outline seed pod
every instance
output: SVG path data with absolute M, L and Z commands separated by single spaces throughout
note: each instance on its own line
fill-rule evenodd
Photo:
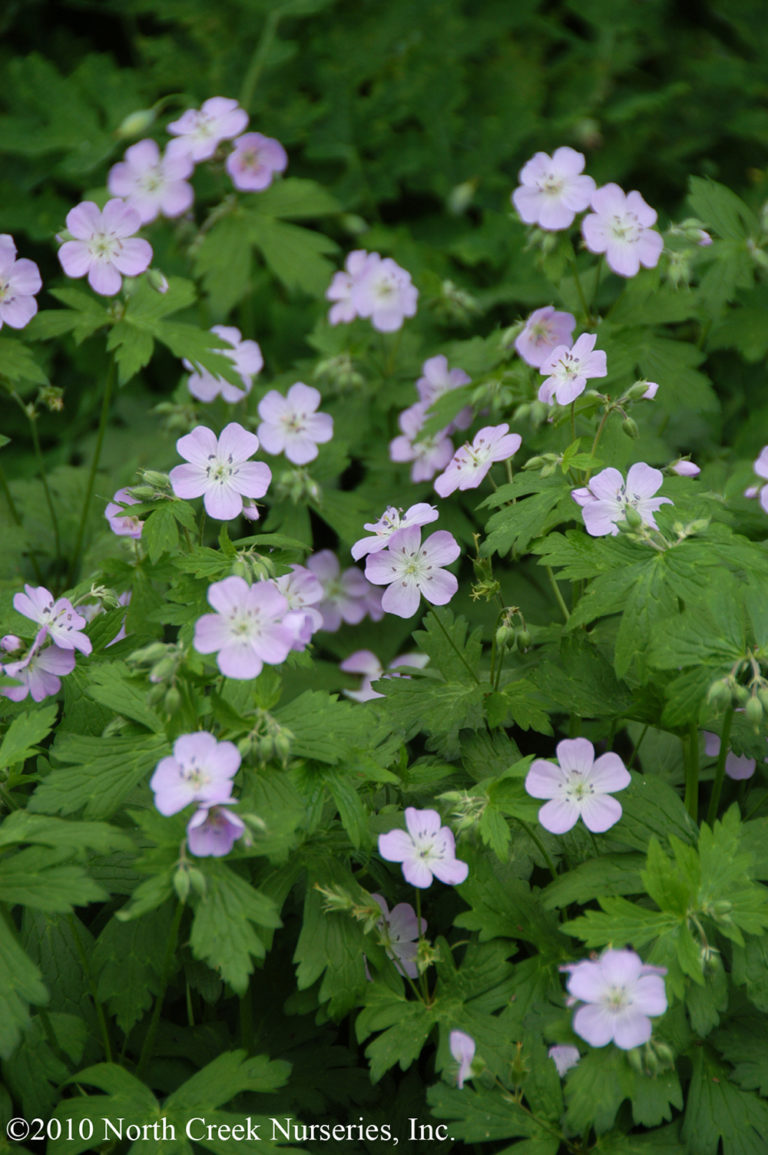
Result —
M 518 645 L 521 650 L 526 650 L 531 647 L 532 641 L 531 636 L 527 629 L 522 629 L 517 631 L 517 641 Z
M 516 642 L 516 632 L 513 627 L 505 625 L 500 625 L 496 631 L 495 636 L 497 648 L 501 650 L 514 649 Z

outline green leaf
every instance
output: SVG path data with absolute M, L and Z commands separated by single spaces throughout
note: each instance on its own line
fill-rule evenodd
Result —
M 157 506 L 145 520 L 142 533 L 142 542 L 149 555 L 150 560 L 154 565 L 164 553 L 172 553 L 178 548 L 179 534 L 178 524 L 171 507 L 171 503 L 164 503 Z
M 268 188 L 252 199 L 253 210 L 266 216 L 287 219 L 310 219 L 337 213 L 342 209 L 339 201 L 322 185 L 312 180 L 288 177 L 275 182 Z
M 757 222 L 750 208 L 730 189 L 714 180 L 691 176 L 689 186 L 689 202 L 694 214 L 702 220 L 707 227 L 711 227 L 720 237 L 735 240 L 744 240 L 749 234 L 757 231 Z
M 37 788 L 27 808 L 34 813 L 67 815 L 83 809 L 85 818 L 102 819 L 110 817 L 123 803 L 139 783 L 143 782 L 167 749 L 167 740 L 161 735 L 106 738 L 86 736 L 61 732 L 51 752 L 52 759 L 69 764 L 67 768 L 54 768 Z
M 588 948 L 603 947 L 614 942 L 631 943 L 636 949 L 677 928 L 679 920 L 675 915 L 638 906 L 621 897 L 597 897 L 601 912 L 589 910 L 585 914 L 567 922 L 561 928 L 564 933 L 579 938 Z
M 244 224 L 241 215 L 232 213 L 222 218 L 205 234 L 195 254 L 195 268 L 198 276 L 202 277 L 205 290 L 212 298 L 218 310 L 225 316 L 248 292 L 252 265 L 250 247 L 243 243 Z
M 418 1058 L 435 1022 L 432 1012 L 423 1002 L 406 1000 L 403 994 L 399 996 L 384 988 L 373 986 L 368 993 L 366 1004 L 356 1020 L 356 1037 L 361 1041 L 377 1030 L 382 1033 L 366 1047 L 366 1052 L 369 1062 L 372 1082 L 378 1082 L 384 1073 L 396 1064 L 404 1071 Z
M 732 1077 L 744 1090 L 756 1090 L 766 1099 L 768 1095 L 768 1050 L 765 1045 L 765 1041 L 768 1036 L 768 1018 L 764 1015 L 753 1014 L 748 1018 L 729 1021 L 726 1029 L 717 1031 L 710 1041 L 733 1066 Z
M 496 1089 L 482 1088 L 476 1091 L 465 1086 L 461 1091 L 439 1084 L 428 1089 L 427 1098 L 435 1117 L 450 1120 L 450 1135 L 454 1138 L 472 1144 L 518 1137 L 530 1139 L 531 1143 L 517 1143 L 500 1154 L 518 1152 L 522 1155 L 557 1155 L 560 1148 L 560 1139 L 509 1096 L 501 1096 Z
M 597 893 L 607 896 L 635 894 L 641 890 L 640 872 L 644 861 L 641 854 L 607 854 L 580 864 L 550 883 L 541 894 L 542 905 L 547 910 L 564 908 L 574 902 L 585 903 L 592 901 Z
M 68 848 L 57 848 L 29 847 L 9 856 L 0 859 L 0 900 L 10 905 L 21 904 L 52 912 L 70 912 L 75 905 L 84 905 L 107 897 L 105 890 L 87 875 L 82 866 L 75 864 L 62 864 L 62 858 L 69 856 Z
M 663 844 L 672 836 L 691 844 L 696 840 L 697 827 L 686 811 L 678 792 L 657 775 L 641 775 L 631 771 L 632 782 L 629 787 L 621 792 L 622 819 L 612 830 L 612 836 L 628 846 L 645 854 L 650 838 L 656 836 Z
M 46 374 L 26 346 L 16 339 L 7 337 L 0 337 L 0 377 L 13 384 L 24 381 L 40 385 L 48 384 L 49 380 Z
M 118 385 L 124 385 L 143 368 L 149 363 L 154 349 L 154 339 L 150 333 L 136 328 L 126 319 L 115 323 L 110 330 L 107 341 L 107 350 L 115 353 L 115 359 L 118 369 Z
M 432 609 L 427 615 L 420 630 L 415 632 L 414 638 L 420 649 L 430 657 L 431 668 L 439 671 L 446 680 L 476 683 L 482 651 L 481 630 L 476 628 L 468 637 L 469 627 L 465 617 L 455 618 L 450 609 Z
M 86 690 L 87 695 L 95 701 L 113 710 L 117 715 L 134 720 L 155 733 L 162 733 L 164 729 L 161 719 L 148 704 L 146 682 L 134 676 L 124 662 L 112 662 L 90 670 Z
M 312 985 L 324 974 L 318 998 L 322 1002 L 330 1002 L 329 1013 L 337 1015 L 352 1009 L 366 983 L 362 955 L 371 940 L 363 933 L 362 926 L 346 914 L 324 911 L 325 899 L 316 886 L 340 888 L 358 901 L 369 902 L 369 897 L 345 867 L 332 859 L 317 857 L 309 865 L 310 886 L 306 890 L 302 927 L 294 954 L 297 988 L 302 990 Z
M 689 1150 L 699 1155 L 716 1155 L 721 1141 L 723 1155 L 763 1155 L 768 1147 L 768 1104 L 752 1092 L 743 1090 L 731 1083 L 726 1070 L 702 1047 L 692 1049 L 693 1075 L 689 1088 L 682 1134 Z
M 58 713 L 58 709 L 54 704 L 37 709 L 32 712 L 24 712 L 13 719 L 0 744 L 0 768 L 5 768 L 19 762 L 23 762 L 35 752 L 36 747 L 50 732 L 55 724 Z
M 248 223 L 248 234 L 251 241 L 260 252 L 269 268 L 287 289 L 300 289 L 307 294 L 322 295 L 335 270 L 333 265 L 324 254 L 336 251 L 338 247 L 335 242 L 321 234 L 299 226 L 253 214 Z
M 0 913 L 0 1057 L 8 1059 L 16 1046 L 29 1017 L 28 1004 L 44 1004 L 48 1002 L 48 992 L 43 984 L 40 972 L 21 948 L 5 917 Z
M 262 927 L 273 928 L 281 925 L 273 903 L 225 864 L 218 862 L 205 862 L 206 890 L 196 903 L 190 941 L 193 954 L 213 967 L 237 994 L 242 994 L 246 990 L 253 967 L 252 958 L 262 958 L 265 954 L 265 946 L 257 930 Z
M 470 909 L 462 912 L 455 919 L 454 925 L 479 932 L 480 942 L 501 938 L 531 942 L 544 957 L 559 958 L 568 953 L 568 944 L 560 935 L 555 917 L 542 911 L 541 895 L 515 874 L 514 865 L 499 862 L 480 852 L 462 848 L 461 854 L 470 865 L 468 878 L 457 890 Z
M 629 1065 L 626 1054 L 615 1047 L 590 1050 L 568 1074 L 565 1092 L 568 1108 L 566 1117 L 569 1125 L 574 1131 L 586 1131 L 591 1125 L 599 1135 L 612 1127 L 620 1106 L 625 1099 L 631 1099 L 634 1122 L 640 1126 L 655 1127 L 672 1116 L 672 1107 L 680 1109 L 683 1105 L 682 1092 L 676 1073 L 667 1071 L 651 1076 L 635 1072 Z
M 19 810 L 6 816 L 0 827 L 0 847 L 26 842 L 40 844 L 77 853 L 77 857 L 83 857 L 88 849 L 98 854 L 105 854 L 112 850 L 134 848 L 134 843 L 129 836 L 106 823 L 70 821 Z
M 157 946 L 166 937 L 169 920 L 169 909 L 165 906 L 143 917 L 128 921 L 111 918 L 99 936 L 92 953 L 93 971 L 98 977 L 97 998 L 106 1004 L 124 1032 L 128 1033 L 149 1007 L 161 988 L 160 961 Z

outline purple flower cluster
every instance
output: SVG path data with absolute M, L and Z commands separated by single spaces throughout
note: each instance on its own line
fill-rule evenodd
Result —
M 587 486 L 572 491 L 572 497 L 582 508 L 582 514 L 587 532 L 592 536 L 616 536 L 619 532 L 619 522 L 625 520 L 629 509 L 639 516 L 643 525 L 656 529 L 654 514 L 662 505 L 671 503 L 670 498 L 654 496 L 663 482 L 662 472 L 640 461 L 631 466 L 625 479 L 617 469 L 609 467 L 592 477 Z
M 187 842 L 191 853 L 197 856 L 222 856 L 229 853 L 234 843 L 244 833 L 245 825 L 239 817 L 225 809 L 236 803 L 231 796 L 232 780 L 240 767 L 241 757 L 233 742 L 218 742 L 210 732 L 201 731 L 182 735 L 175 741 L 172 754 L 159 762 L 150 781 L 158 811 L 166 817 L 177 813 L 192 803 L 200 804 L 187 825 Z
M 12 602 L 16 611 L 32 621 L 38 627 L 36 636 L 23 653 L 25 642 L 15 635 L 5 635 L 0 641 L 0 647 L 11 659 L 0 664 L 1 673 L 19 684 L 0 688 L 0 694 L 14 701 L 21 701 L 30 696 L 37 702 L 57 693 L 61 687 L 61 677 L 71 673 L 75 665 L 75 649 L 88 656 L 92 650 L 92 644 L 83 630 L 87 622 L 66 597 L 56 598 L 46 587 L 25 585 L 24 592 L 15 594 Z
M 335 274 L 325 295 L 333 303 L 329 313 L 330 324 L 348 323 L 358 317 L 370 320 L 374 328 L 381 332 L 392 332 L 400 329 L 405 318 L 414 316 L 417 308 L 418 292 L 412 283 L 410 275 L 391 258 L 383 258 L 378 252 L 368 253 L 362 250 L 356 250 L 348 254 L 344 270 Z

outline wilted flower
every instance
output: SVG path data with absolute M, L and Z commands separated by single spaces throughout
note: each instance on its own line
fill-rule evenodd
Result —
M 375 901 L 382 911 L 382 918 L 376 923 L 381 941 L 387 955 L 393 961 L 398 972 L 413 978 L 417 977 L 418 971 L 416 959 L 420 934 L 419 921 L 412 906 L 407 903 L 396 904 L 390 912 L 385 900 L 380 894 L 372 894 L 371 898 Z M 427 926 L 426 920 L 421 918 L 421 935 L 425 933 Z
M 580 1059 L 580 1054 L 577 1047 L 570 1045 L 553 1045 L 548 1050 L 548 1056 L 555 1064 L 558 1074 L 561 1078 L 572 1068 L 577 1065 Z
M 449 885 L 457 885 L 465 881 L 468 874 L 468 865 L 455 857 L 455 841 L 452 831 L 447 827 L 442 826 L 439 812 L 430 809 L 420 810 L 410 807 L 405 810 L 406 831 L 395 829 L 379 836 L 378 847 L 381 857 L 388 861 L 401 863 L 405 880 L 420 889 L 429 887 L 434 877 Z
M 464 1082 L 471 1074 L 471 1069 L 476 1047 L 475 1041 L 467 1034 L 459 1030 L 452 1030 L 449 1037 L 450 1053 L 459 1066 L 457 1073 L 457 1085 L 459 1089 L 463 1089 Z
M 587 960 L 562 967 L 568 973 L 567 988 L 571 997 L 586 1004 L 576 1011 L 573 1021 L 573 1030 L 592 1046 L 601 1047 L 612 1041 L 621 1049 L 628 1050 L 646 1043 L 653 1032 L 650 1018 L 661 1015 L 668 1009 L 663 977 L 667 968 L 646 965 L 634 951 L 607 949 L 598 960 Z
M 540 759 L 533 760 L 525 780 L 525 789 L 533 798 L 550 800 L 539 810 L 539 822 L 552 833 L 562 834 L 570 830 L 581 817 L 586 827 L 593 832 L 604 832 L 620 820 L 622 809 L 620 803 L 610 796 L 613 792 L 621 790 L 630 784 L 630 776 L 619 756 L 611 751 L 595 759 L 594 745 L 585 738 L 564 739 L 556 746 L 557 762 Z
M 747 780 L 753 776 L 756 768 L 756 760 L 743 755 L 736 755 L 730 749 L 726 755 L 725 768 L 725 775 L 735 781 Z M 716 757 L 720 754 L 721 740 L 717 734 L 704 731 L 705 743 L 705 753 L 710 757 Z

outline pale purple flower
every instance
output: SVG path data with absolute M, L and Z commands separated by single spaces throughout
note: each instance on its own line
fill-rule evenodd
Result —
M 415 653 L 399 655 L 388 664 L 387 673 L 376 655 L 371 650 L 358 650 L 339 664 L 342 671 L 361 675 L 361 686 L 356 690 L 345 689 L 341 691 L 350 699 L 362 702 L 384 697 L 382 693 L 373 690 L 372 682 L 379 679 L 408 678 L 408 674 L 400 673 L 402 669 L 408 668 L 423 669 L 429 661 L 428 655 Z
M 652 382 L 646 382 L 647 387 L 641 398 L 645 400 L 654 400 L 659 388 L 658 383 Z
M 21 649 L 24 645 L 23 641 L 19 636 L 11 634 L 7 634 L 0 637 L 0 650 L 6 653 L 14 653 Z
M 408 508 L 405 513 L 393 506 L 389 506 L 375 523 L 364 523 L 364 528 L 371 531 L 373 535 L 359 539 L 352 547 L 351 552 L 353 559 L 358 560 L 364 556 L 381 551 L 387 546 L 391 535 L 401 529 L 411 526 L 422 526 L 438 519 L 439 514 L 435 507 L 427 503 L 416 503 Z
M 391 332 L 401 328 L 404 318 L 414 316 L 417 309 L 418 292 L 412 283 L 410 274 L 390 258 L 383 258 L 378 261 L 368 261 L 354 281 L 351 290 L 351 302 L 357 316 L 370 319 L 374 328 L 381 332 Z
M 565 345 L 557 346 L 541 364 L 539 371 L 546 379 L 539 388 L 537 400 L 551 404 L 556 400 L 559 404 L 564 405 L 571 403 L 585 390 L 587 379 L 607 376 L 606 353 L 595 349 L 596 335 L 584 333 L 580 336 L 571 348 Z
M 404 618 L 410 618 L 418 611 L 421 593 L 432 605 L 446 605 L 458 590 L 458 582 L 455 576 L 441 567 L 454 561 L 460 556 L 460 548 L 452 534 L 446 531 L 436 531 L 421 544 L 421 527 L 413 526 L 398 531 L 390 538 L 387 549 L 367 556 L 366 577 L 376 585 L 387 585 L 382 600 L 383 610 Z
M 65 650 L 76 649 L 87 655 L 92 652 L 92 644 L 86 635 L 81 632 L 87 620 L 75 610 L 71 602 L 65 598 L 54 599 L 53 595 L 44 587 L 35 587 L 25 584 L 25 592 L 15 594 L 13 600 L 14 609 L 40 626 L 57 646 Z
M 285 624 L 294 629 L 293 650 L 303 650 L 310 641 L 312 636 L 323 624 L 322 615 L 316 607 L 324 598 L 323 588 L 318 579 L 310 570 L 303 566 L 294 563 L 291 568 L 291 572 L 273 579 L 275 586 L 285 597 L 288 607 L 288 611 L 284 619 Z
M 387 955 L 394 963 L 398 973 L 414 978 L 419 974 L 416 959 L 418 951 L 418 941 L 420 936 L 419 921 L 413 907 L 407 903 L 399 903 L 389 911 L 385 900 L 380 894 L 371 894 L 371 898 L 375 901 L 382 911 L 382 918 L 376 923 L 381 942 Z M 425 933 L 427 926 L 426 920 L 421 918 L 421 936 Z
M 471 1076 L 471 1070 L 476 1048 L 475 1042 L 471 1036 L 459 1030 L 451 1030 L 449 1038 L 449 1044 L 452 1057 L 459 1065 L 457 1073 L 457 1087 L 462 1090 L 467 1078 Z
M 528 364 L 539 369 L 543 363 L 555 349 L 561 346 L 571 347 L 576 322 L 572 314 L 555 310 L 553 306 L 548 306 L 535 311 L 527 318 L 524 327 L 515 340 L 514 347 L 520 357 Z
M 179 216 L 192 206 L 194 195 L 192 186 L 184 179 L 192 174 L 194 164 L 191 158 L 182 154 L 173 155 L 167 152 L 161 156 L 157 143 L 149 138 L 128 147 L 123 161 L 117 163 L 110 169 L 107 180 L 108 191 L 114 196 L 123 198 L 127 204 L 138 212 L 142 224 L 150 223 L 160 215 L 170 218 Z
M 700 467 L 690 460 L 678 460 L 668 467 L 669 469 L 677 475 L 685 477 L 696 477 L 701 472 Z
M 176 441 L 177 452 L 189 463 L 174 467 L 169 475 L 174 494 L 184 500 L 203 496 L 205 509 L 209 516 L 218 520 L 227 521 L 239 515 L 243 508 L 243 497 L 252 499 L 264 496 L 271 481 L 271 471 L 265 463 L 248 461 L 260 446 L 257 436 L 236 423 L 229 423 L 218 438 L 209 428 L 200 425 Z
M 508 459 L 515 454 L 521 444 L 521 438 L 517 433 L 509 434 L 509 426 L 505 423 L 497 426 L 481 428 L 470 445 L 468 442 L 457 450 L 445 471 L 435 479 L 434 487 L 439 496 L 446 497 L 457 489 L 463 490 L 473 489 L 480 485 L 494 463 Z
M 134 236 L 142 224 L 139 212 L 118 198 L 108 200 L 102 212 L 94 202 L 86 201 L 73 208 L 66 216 L 67 229 L 74 239 L 65 241 L 59 250 L 58 257 L 65 274 L 73 279 L 87 275 L 90 286 L 100 295 L 113 296 L 121 289 L 123 276 L 134 277 L 144 272 L 149 267 L 153 254 L 150 244 L 145 240 Z
M 158 764 L 150 781 L 150 786 L 155 796 L 155 806 L 160 813 L 167 816 L 173 815 L 194 801 L 208 805 L 230 800 L 232 780 L 240 765 L 241 759 L 236 746 L 230 741 L 218 742 L 211 733 L 204 731 L 180 735 L 174 743 L 173 754 L 162 759 Z
M 455 842 L 452 830 L 441 825 L 440 813 L 432 809 L 420 810 L 410 807 L 405 809 L 405 819 L 407 830 L 395 829 L 378 836 L 378 853 L 387 861 L 401 863 L 404 876 L 407 882 L 421 889 L 429 887 L 434 877 L 449 885 L 458 885 L 464 882 L 468 874 L 468 865 L 455 857 Z
M 248 115 L 233 98 L 214 97 L 205 101 L 199 110 L 186 110 L 178 120 L 168 124 L 167 131 L 177 138 L 169 144 L 168 151 L 171 155 L 188 155 L 195 163 L 212 157 L 221 141 L 235 137 L 244 131 L 248 122 Z
M 205 857 L 209 856 L 222 857 L 230 852 L 234 844 L 245 833 L 245 824 L 237 815 L 226 810 L 226 806 L 235 805 L 234 801 L 225 801 L 208 807 L 203 807 L 197 810 L 187 825 L 187 842 L 190 853 L 198 857 Z
M 542 152 L 536 153 L 523 167 L 519 174 L 520 185 L 512 194 L 511 198 L 515 208 L 525 224 L 536 224 L 546 230 L 560 230 L 570 227 L 576 214 L 587 208 L 596 185 L 592 177 L 583 174 L 585 156 L 568 146 L 557 148 L 552 156 Z
M 119 536 L 126 536 L 140 540 L 144 523 L 139 518 L 125 513 L 128 507 L 139 503 L 137 499 L 133 496 L 128 488 L 121 488 L 114 494 L 113 499 L 106 505 L 105 516 L 113 533 Z
M 428 405 L 423 402 L 418 402 L 400 413 L 398 423 L 402 433 L 391 441 L 389 447 L 389 457 L 393 462 L 412 462 L 410 474 L 412 482 L 428 481 L 447 465 L 453 455 L 454 449 L 453 444 L 447 434 L 447 427 L 429 436 L 420 436 L 427 415 Z
M 586 960 L 561 967 L 570 974 L 566 984 L 570 997 L 585 1004 L 576 1011 L 573 1020 L 573 1031 L 594 1047 L 602 1047 L 613 1041 L 621 1050 L 629 1050 L 642 1045 L 650 1039 L 652 1031 L 650 1018 L 664 1014 L 667 1008 L 664 978 L 666 968 L 642 964 L 642 959 L 632 950 L 606 949 L 598 960 Z
M 768 481 L 768 445 L 762 448 L 758 457 L 753 464 L 753 470 L 761 480 Z M 768 513 L 768 484 L 760 486 L 751 486 L 745 491 L 744 496 L 750 498 L 759 496 L 761 506 L 766 513 Z
M 234 149 L 227 158 L 226 167 L 235 187 L 243 191 L 261 191 L 267 188 L 272 182 L 276 173 L 282 173 L 287 166 L 288 158 L 285 150 L 280 142 L 257 132 L 251 132 L 238 137 L 234 142 Z
M 16 246 L 12 236 L 8 234 L 0 234 L 0 330 L 5 323 L 14 329 L 23 329 L 36 313 L 38 308 L 34 295 L 41 290 L 42 282 L 38 267 L 35 262 L 26 258 L 16 259 Z
M 620 472 L 611 466 L 594 475 L 587 486 L 572 491 L 572 497 L 582 508 L 582 514 L 587 532 L 592 536 L 618 535 L 619 531 L 618 523 L 626 518 L 628 509 L 634 510 L 641 517 L 643 524 L 657 529 L 653 514 L 664 504 L 671 504 L 671 499 L 664 497 L 653 497 L 664 480 L 661 471 L 641 462 L 633 464 L 628 471 L 626 482 Z
M 323 589 L 323 599 L 315 606 L 322 616 L 324 631 L 335 632 L 340 628 L 342 621 L 348 624 L 359 624 L 369 611 L 366 602 L 369 587 L 363 572 L 355 567 L 349 567 L 342 572 L 338 558 L 331 550 L 323 550 L 307 558 L 307 566 L 319 581 Z
M 532 762 L 525 780 L 525 790 L 533 798 L 550 800 L 539 810 L 538 819 L 550 833 L 563 834 L 570 830 L 581 817 L 587 829 L 595 833 L 606 831 L 619 821 L 623 810 L 620 803 L 609 795 L 630 785 L 631 778 L 619 756 L 611 751 L 595 759 L 594 745 L 585 738 L 563 739 L 556 748 L 558 762 L 537 759 Z
M 286 599 L 271 581 L 262 581 L 250 586 L 241 576 L 231 576 L 209 586 L 207 598 L 215 613 L 204 615 L 196 621 L 193 645 L 202 654 L 217 653 L 217 666 L 225 676 L 241 680 L 256 678 L 261 671 L 264 663 L 274 665 L 283 663 L 295 642 L 295 630 L 284 622 L 289 607 Z
M 318 390 L 301 382 L 291 386 L 285 397 L 276 390 L 270 390 L 259 403 L 258 411 L 262 421 L 258 428 L 258 434 L 264 451 L 274 455 L 284 453 L 287 459 L 297 465 L 305 465 L 318 456 L 318 445 L 329 442 L 333 435 L 333 420 L 330 415 L 316 412 L 323 398 Z
M 61 687 L 60 677 L 71 673 L 75 664 L 74 651 L 63 650 L 54 645 L 50 645 L 41 650 L 37 650 L 34 645 L 23 659 L 11 663 L 0 664 L 0 672 L 20 683 L 16 686 L 8 686 L 0 688 L 0 694 L 16 702 L 24 701 L 29 694 L 36 703 L 57 693 Z
M 725 774 L 733 780 L 740 781 L 749 779 L 753 776 L 756 768 L 756 760 L 743 755 L 736 755 L 730 749 L 726 755 L 725 768 Z M 717 757 L 720 751 L 721 741 L 719 735 L 709 732 L 703 732 L 705 740 L 705 753 L 710 757 Z
M 548 1050 L 548 1056 L 555 1064 L 558 1074 L 562 1078 L 571 1069 L 577 1065 L 580 1060 L 580 1054 L 577 1047 L 570 1045 L 553 1045 Z
M 447 359 L 444 355 L 438 355 L 426 360 L 422 367 L 422 376 L 417 380 L 416 385 L 420 400 L 430 406 L 443 394 L 464 385 L 471 383 L 471 378 L 460 368 L 449 369 Z M 447 432 L 455 429 L 464 430 L 471 424 L 473 412 L 471 406 L 465 406 L 456 416 L 447 428 Z
M 333 302 L 328 318 L 330 324 L 348 323 L 354 320 L 358 314 L 352 300 L 352 289 L 368 267 L 379 263 L 382 259 L 378 253 L 368 253 L 363 250 L 354 250 L 348 254 L 345 263 L 345 270 L 335 273 L 324 297 Z
M 641 267 L 652 268 L 657 264 L 664 246 L 663 237 L 652 228 L 657 219 L 657 212 L 648 205 L 638 191 L 632 191 L 626 195 L 616 183 L 610 183 L 593 192 L 590 205 L 593 211 L 582 220 L 582 232 L 587 248 L 594 253 L 604 253 L 610 269 L 621 276 L 634 277 Z
M 220 395 L 226 402 L 235 403 L 241 401 L 250 393 L 255 377 L 263 367 L 263 358 L 259 345 L 251 339 L 243 340 L 240 330 L 233 326 L 212 326 L 211 332 L 220 337 L 231 346 L 216 350 L 229 358 L 232 362 L 242 383 L 240 387 L 219 376 L 215 376 L 203 367 L 197 368 L 187 360 L 183 360 L 184 367 L 189 370 L 191 374 L 187 382 L 190 393 L 196 398 L 204 402 L 210 402 Z
M 61 685 L 60 678 L 71 673 L 75 665 L 75 654 L 73 649 L 65 649 L 53 644 L 38 650 L 35 643 L 24 658 L 17 661 L 0 664 L 0 672 L 9 677 L 16 679 L 21 685 L 0 687 L 0 694 L 15 702 L 24 701 L 29 694 L 36 703 L 59 692 Z

